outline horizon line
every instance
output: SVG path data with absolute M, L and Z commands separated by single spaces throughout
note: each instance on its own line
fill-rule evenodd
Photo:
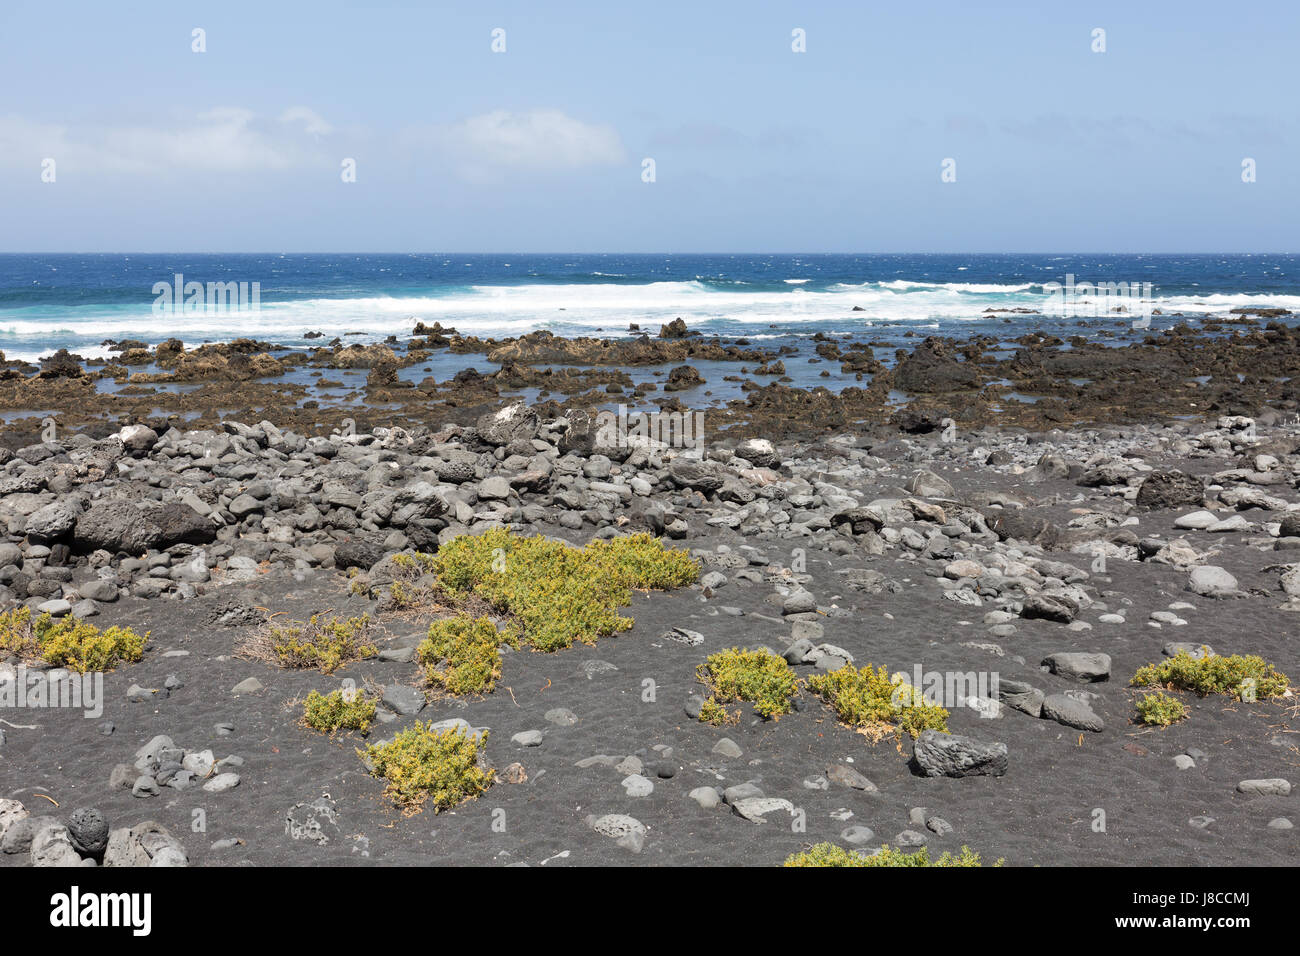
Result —
M 322 255 L 387 256 L 717 256 L 891 256 L 918 255 L 951 256 L 1173 256 L 1297 256 L 1300 252 L 1279 250 L 1259 251 L 1165 251 L 1111 252 L 1096 250 L 1013 250 L 970 252 L 899 250 L 882 252 L 774 251 L 658 251 L 646 252 L 624 251 L 545 251 L 513 250 L 498 251 L 438 250 L 423 251 L 401 250 L 373 251 L 341 250 L 324 251 L 284 250 L 237 251 L 231 250 L 70 250 L 8 251 L 0 250 L 0 256 L 71 255 L 222 255 L 299 256 Z

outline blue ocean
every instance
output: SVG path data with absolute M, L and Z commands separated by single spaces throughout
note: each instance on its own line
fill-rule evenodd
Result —
M 410 334 L 415 322 L 440 323 L 466 334 L 497 338 L 545 329 L 564 335 L 630 336 L 633 323 L 655 335 L 660 324 L 681 316 L 693 330 L 755 340 L 798 340 L 817 333 L 853 333 L 902 344 L 904 334 L 964 334 L 985 330 L 1003 337 L 1044 326 L 1076 335 L 1077 318 L 1053 314 L 1050 282 L 1121 282 L 1148 289 L 1150 305 L 1162 315 L 1222 315 L 1234 308 L 1268 306 L 1300 311 L 1300 255 L 766 255 L 570 254 L 0 254 L 0 348 L 8 358 L 33 360 L 63 346 L 87 358 L 105 357 L 107 340 L 136 339 L 151 344 L 176 336 L 190 346 L 248 336 L 296 349 L 341 336 L 360 342 Z M 174 288 L 236 282 L 253 291 L 239 307 L 189 306 Z M 1011 309 L 1037 310 L 1038 314 L 994 312 Z

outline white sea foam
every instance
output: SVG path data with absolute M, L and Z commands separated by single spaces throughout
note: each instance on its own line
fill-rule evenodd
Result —
M 33 358 L 50 353 L 50 341 L 77 341 L 80 355 L 112 355 L 98 345 L 103 339 L 132 337 L 154 342 L 175 336 L 191 345 L 243 336 L 289 342 L 313 331 L 330 338 L 363 332 L 366 338 L 409 334 L 416 322 L 440 322 L 467 334 L 504 337 L 547 327 L 567 333 L 600 330 L 605 334 L 621 334 L 634 322 L 653 334 L 659 324 L 680 316 L 691 326 L 706 330 L 715 323 L 756 327 L 838 322 L 847 330 L 885 321 L 924 324 L 989 320 L 987 309 L 1035 308 L 1049 314 L 1054 302 L 1039 283 L 938 283 L 907 280 L 837 284 L 824 290 L 806 288 L 807 280 L 786 278 L 781 289 L 760 289 L 740 283 L 721 290 L 705 281 L 667 281 L 639 284 L 620 283 L 480 285 L 437 296 L 358 296 L 261 303 L 260 311 L 245 312 L 153 314 L 150 307 L 76 307 L 56 311 L 0 310 L 0 346 L 10 358 Z M 1280 307 L 1300 312 L 1300 296 L 1257 294 L 1160 295 L 1158 282 L 1149 306 L 1168 315 L 1177 312 L 1222 315 L 1238 307 Z

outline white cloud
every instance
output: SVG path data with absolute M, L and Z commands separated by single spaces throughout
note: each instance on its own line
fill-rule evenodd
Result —
M 314 136 L 327 135 L 333 131 L 332 126 L 313 110 L 304 106 L 295 106 L 284 111 L 280 117 L 280 123 L 301 125 L 305 133 Z
M 154 122 L 81 125 L 42 124 L 18 115 L 0 116 L 0 167 L 35 169 L 44 157 L 56 159 L 60 173 L 162 176 L 195 172 L 256 173 L 314 166 L 335 169 L 340 158 L 358 145 L 357 130 L 350 130 L 346 149 L 338 139 L 340 135 L 327 120 L 307 105 L 291 105 L 277 114 L 259 114 L 245 108 L 226 106 Z M 365 134 L 372 155 L 404 154 L 428 169 L 432 163 L 467 181 L 489 183 L 531 171 L 556 172 L 615 165 L 628 161 L 619 132 L 611 125 L 585 122 L 555 108 L 520 111 L 495 110 L 443 125 L 408 128 L 380 143 Z
M 427 130 L 416 136 L 442 150 L 465 171 L 478 170 L 485 166 L 500 170 L 515 169 L 567 170 L 625 162 L 626 153 L 618 132 L 611 125 L 586 123 L 555 109 L 537 109 L 520 113 L 498 110 L 468 118 L 452 124 Z
M 248 109 L 220 107 L 169 123 L 150 126 L 138 125 L 72 127 L 37 124 L 18 116 L 0 117 L 0 162 L 28 165 L 34 156 L 56 158 L 61 168 L 94 171 L 153 173 L 197 171 L 229 172 L 288 169 L 315 160 L 316 140 L 332 129 L 320 116 L 304 106 L 286 109 L 277 123 L 263 119 Z
M 65 155 L 71 150 L 66 128 L 62 126 L 32 122 L 19 115 L 0 116 L 0 163 L 29 164 L 34 160 Z

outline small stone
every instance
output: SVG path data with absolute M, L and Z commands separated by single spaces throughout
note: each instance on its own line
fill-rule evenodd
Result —
M 734 813 L 745 819 L 757 824 L 766 823 L 765 816 L 771 813 L 782 811 L 788 814 L 793 812 L 794 808 L 790 801 L 778 798 L 760 797 L 751 797 L 730 804 Z
M 715 591 L 720 589 L 728 584 L 729 580 L 726 575 L 718 571 L 712 571 L 707 573 L 700 578 L 700 583 L 702 587 Z
M 96 857 L 102 854 L 107 845 L 109 833 L 109 829 L 105 816 L 100 810 L 93 808 L 77 808 L 69 815 L 68 830 L 72 845 L 81 854 Z
M 221 773 L 204 783 L 202 788 L 205 792 L 216 793 L 225 792 L 238 786 L 241 781 L 240 774 L 233 772 Z
M 806 590 L 801 589 L 793 592 L 785 598 L 782 607 L 783 613 L 787 615 L 812 612 L 816 610 L 817 606 L 815 596 Z
M 675 626 L 662 635 L 662 639 L 671 641 L 689 646 L 697 646 L 703 643 L 704 639 L 704 635 L 699 632 L 679 626 Z
M 1045 697 L 1042 706 L 1042 717 L 1076 729 L 1100 733 L 1104 728 L 1104 723 L 1086 702 L 1064 694 L 1055 694 Z
M 637 798 L 649 796 L 654 790 L 654 782 L 639 774 L 634 774 L 623 778 L 621 784 L 629 797 Z
M 1111 669 L 1111 658 L 1105 653 L 1090 653 L 1065 652 L 1048 655 L 1041 663 L 1057 676 L 1081 682 L 1096 682 L 1108 680 Z
M 733 741 L 729 738 L 724 737 L 717 742 L 712 749 L 712 753 L 728 758 L 735 759 L 741 757 L 743 753 L 742 749 Z
M 6 829 L 3 839 L 0 839 L 0 851 L 7 855 L 28 854 L 37 834 L 50 827 L 63 825 L 56 819 L 49 816 L 35 817 L 25 816 L 14 819 Z
M 214 753 L 210 750 L 187 753 L 181 762 L 181 766 L 186 770 L 200 777 L 206 776 L 211 770 L 216 760 Z
M 1167 642 L 1162 649 L 1162 655 L 1175 658 L 1179 653 L 1186 653 L 1194 660 L 1200 660 L 1207 656 L 1214 656 L 1214 650 L 1207 645 L 1191 642 Z
M 861 791 L 873 793 L 878 792 L 878 788 L 866 777 L 852 768 L 841 764 L 835 764 L 826 769 L 826 777 L 830 782 Z
M 577 716 L 571 711 L 565 708 L 554 708 L 547 711 L 544 716 L 547 721 L 558 726 L 572 726 L 578 722 Z
M 936 816 L 932 816 L 926 819 L 925 824 L 929 830 L 937 835 L 942 836 L 952 833 L 954 829 L 950 823 L 941 817 Z
M 897 834 L 894 839 L 894 845 L 898 847 L 918 847 L 926 844 L 927 838 L 924 834 L 912 829 L 906 829 Z
M 874 833 L 869 827 L 861 825 L 853 825 L 841 831 L 840 835 L 840 839 L 844 842 L 850 845 L 862 845 L 871 842 L 874 837 Z
M 109 786 L 110 790 L 132 789 L 138 776 L 137 770 L 126 764 L 117 764 L 110 773 Z
M 1221 567 L 1205 565 L 1193 568 L 1189 575 L 1188 588 L 1195 593 L 1210 597 L 1229 597 L 1239 593 L 1237 579 Z
M 11 825 L 22 819 L 29 817 L 29 812 L 20 801 L 9 799 L 0 799 L 0 840 L 2 840 L 5 833 Z
M 1174 522 L 1176 528 L 1187 530 L 1205 530 L 1216 524 L 1220 519 L 1210 511 L 1200 510 L 1177 518 Z
M 764 796 L 763 790 L 756 784 L 752 782 L 746 782 L 728 787 L 722 793 L 723 800 L 729 804 L 733 804 L 741 800 L 760 797 Z
M 1288 780 L 1280 778 L 1268 778 L 1264 779 L 1250 779 L 1241 781 L 1237 786 L 1237 791 L 1244 794 L 1271 796 L 1287 796 L 1291 791 L 1291 785 Z
M 690 791 L 689 796 L 692 800 L 696 801 L 699 806 L 705 809 L 712 809 L 717 807 L 721 801 L 721 799 L 716 788 L 710 787 L 700 787 Z
M 630 755 L 625 757 L 614 766 L 615 770 L 624 775 L 640 774 L 644 767 L 642 760 L 637 755 Z
M 420 689 L 403 684 L 392 683 L 383 687 L 381 704 L 389 710 L 401 716 L 414 716 L 424 709 L 427 703 L 424 693 Z
M 54 823 L 37 830 L 33 836 L 30 851 L 30 861 L 34 867 L 76 867 L 82 864 L 81 858 L 74 847 L 67 827 L 58 823 Z
M 635 818 L 621 814 L 608 814 L 600 816 L 590 815 L 584 821 L 594 831 L 617 841 L 618 845 L 637 853 L 641 851 L 646 833 L 645 826 Z

